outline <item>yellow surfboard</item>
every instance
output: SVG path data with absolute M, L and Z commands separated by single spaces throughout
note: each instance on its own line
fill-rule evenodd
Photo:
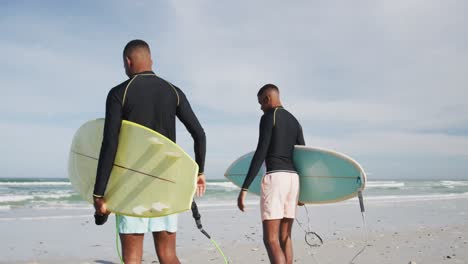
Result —
M 104 197 L 110 211 L 118 214 L 141 217 L 159 217 L 189 210 L 195 192 L 198 169 L 196 162 L 179 146 L 164 136 L 150 129 L 135 123 L 123 120 L 120 131 L 118 147 L 114 164 Z M 83 199 L 91 203 L 103 134 L 104 119 L 98 119 L 87 122 L 80 127 L 74 136 L 70 151 L 68 168 L 71 184 Z

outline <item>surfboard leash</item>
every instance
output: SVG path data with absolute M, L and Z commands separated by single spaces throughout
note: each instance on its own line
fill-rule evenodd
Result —
M 203 234 L 208 238 L 222 256 L 224 260 L 224 263 L 227 264 L 229 263 L 227 257 L 226 257 L 216 241 L 213 239 L 211 237 L 203 228 L 201 221 L 201 216 L 198 210 L 197 204 L 196 203 L 194 199 L 191 206 L 192 214 L 192 215 L 195 220 L 196 225 L 197 227 L 201 232 Z
M 365 217 L 365 212 L 364 201 L 362 193 L 362 191 L 358 191 L 358 196 L 360 207 L 363 224 L 364 240 L 364 245 L 361 250 L 357 252 L 355 256 L 353 257 L 349 263 L 352 264 L 353 264 L 355 259 L 364 252 L 368 245 L 368 232 Z
M 308 254 L 311 256 L 315 263 L 319 264 L 318 263 L 317 258 L 316 260 L 315 255 L 312 251 L 312 248 L 317 247 L 319 247 L 323 245 L 323 240 L 316 232 L 312 231 L 310 217 L 309 212 L 305 204 L 304 206 L 303 206 L 306 212 L 307 218 L 307 228 L 304 227 L 296 217 L 296 221 L 301 229 L 304 231 L 305 235 L 304 239 L 305 239 L 306 244 L 309 246 L 307 250 Z M 314 242 L 317 238 L 319 243 Z
M 311 250 L 314 247 L 319 247 L 323 245 L 323 241 L 321 237 L 317 233 L 312 230 L 310 223 L 310 216 L 306 205 L 303 206 L 306 212 L 308 221 L 307 224 L 307 228 L 304 228 L 302 224 L 296 219 L 296 221 L 300 227 L 305 233 L 305 243 L 309 246 L 308 250 L 307 250 L 309 254 L 317 264 L 318 262 Z M 364 252 L 368 245 L 368 231 L 366 223 L 365 214 L 364 200 L 363 198 L 362 191 L 358 191 L 358 196 L 360 207 L 363 225 L 364 239 L 364 245 L 354 256 L 350 261 L 349 264 L 353 264 L 357 257 L 361 255 Z M 319 243 L 313 243 L 312 240 L 319 239 Z

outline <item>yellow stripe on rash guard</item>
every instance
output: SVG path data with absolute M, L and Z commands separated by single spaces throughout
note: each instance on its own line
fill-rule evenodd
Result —
M 125 89 L 123 98 L 122 103 L 122 107 L 123 107 L 125 102 L 127 91 L 130 86 L 131 83 L 139 76 L 157 76 L 154 74 L 138 74 L 134 76 L 133 76 L 129 83 L 127 85 Z
M 177 98 L 177 106 L 179 106 L 180 100 L 179 95 L 175 87 L 169 82 L 165 80 L 173 89 L 176 94 Z
M 279 108 L 278 106 L 276 109 L 275 107 L 274 115 L 273 126 L 275 126 L 276 122 L 276 112 Z
M 138 74 L 134 76 L 127 85 L 125 89 L 122 104 L 122 108 L 125 102 L 127 91 L 130 86 L 130 84 L 137 78 L 135 77 L 142 76 L 157 76 L 154 74 Z M 180 98 L 178 93 L 176 89 L 171 83 L 166 80 L 163 79 L 164 81 L 170 85 L 173 89 L 177 97 L 177 106 L 179 106 L 180 102 Z

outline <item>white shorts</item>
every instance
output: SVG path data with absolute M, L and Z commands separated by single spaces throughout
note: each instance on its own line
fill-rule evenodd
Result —
M 261 187 L 261 198 L 260 202 L 261 208 L 261 216 L 262 220 L 269 220 L 287 218 L 295 218 L 296 211 L 299 195 L 299 177 L 297 173 L 293 172 L 286 172 L 280 171 L 278 172 L 274 172 L 268 173 L 263 177 Z

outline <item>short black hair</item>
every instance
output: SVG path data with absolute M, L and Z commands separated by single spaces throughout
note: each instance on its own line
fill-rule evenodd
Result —
M 148 44 L 144 41 L 139 39 L 134 39 L 136 40 L 131 40 L 131 41 L 127 43 L 123 51 L 123 55 L 127 57 L 134 51 L 138 49 L 143 48 L 150 52 L 150 49 Z
M 279 93 L 279 89 L 276 85 L 272 84 L 267 84 L 260 88 L 260 89 L 257 94 L 257 96 L 259 96 L 263 94 L 267 91 L 270 90 L 274 90 Z

